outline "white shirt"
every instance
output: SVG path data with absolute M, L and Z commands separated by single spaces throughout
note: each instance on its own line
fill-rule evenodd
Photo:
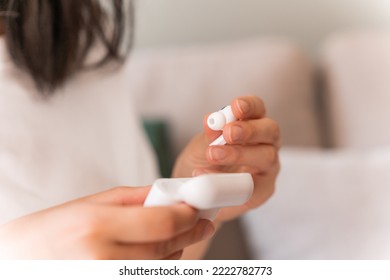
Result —
M 20 216 L 76 198 L 101 191 L 114 186 L 139 186 L 151 184 L 157 176 L 157 171 L 154 157 L 136 114 L 134 104 L 126 82 L 126 65 L 117 71 L 100 70 L 82 73 L 68 83 L 51 98 L 46 100 L 39 98 L 36 88 L 30 78 L 15 67 L 8 57 L 5 47 L 4 39 L 0 37 L 0 224 Z

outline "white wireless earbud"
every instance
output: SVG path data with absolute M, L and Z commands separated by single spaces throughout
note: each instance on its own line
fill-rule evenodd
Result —
M 232 111 L 232 109 L 230 105 L 229 105 L 220 110 L 220 111 L 212 113 L 208 118 L 207 120 L 207 124 L 210 129 L 217 131 L 221 131 L 227 123 L 232 122 L 237 120 Z M 210 144 L 210 146 L 219 145 L 225 145 L 226 141 L 223 137 L 223 135 L 219 136 L 215 141 Z
M 233 114 L 231 106 L 227 106 L 217 112 L 212 113 L 209 117 L 208 116 L 207 123 L 209 128 L 216 131 L 223 130 L 223 127 L 228 123 L 237 120 Z

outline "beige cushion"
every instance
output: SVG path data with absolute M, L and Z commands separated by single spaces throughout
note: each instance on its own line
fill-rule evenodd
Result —
M 336 36 L 330 39 L 324 48 L 323 59 L 324 75 L 326 79 L 326 96 L 330 128 L 330 133 L 332 145 L 338 147 L 361 148 L 369 148 L 377 146 L 390 144 L 389 122 L 390 118 L 390 33 L 350 33 Z
M 278 182 L 277 190 L 273 198 L 262 207 L 249 213 L 244 219 L 252 255 L 256 259 L 390 259 L 390 244 L 389 240 L 390 232 L 390 147 L 377 150 L 368 152 L 349 151 L 325 151 L 285 150 L 281 152 L 282 169 Z
M 186 49 L 178 49 L 159 51 L 145 51 L 134 54 L 131 59 L 129 82 L 131 86 L 132 93 L 137 96 L 140 112 L 145 117 L 166 119 L 170 125 L 174 150 L 176 154 L 194 135 L 202 130 L 202 121 L 205 114 L 219 109 L 229 103 L 235 97 L 241 95 L 257 95 L 265 100 L 269 114 L 281 124 L 284 144 L 297 145 L 319 145 L 319 138 L 316 123 L 317 117 L 313 103 L 312 70 L 306 58 L 298 47 L 288 41 L 269 39 L 206 47 L 193 47 Z

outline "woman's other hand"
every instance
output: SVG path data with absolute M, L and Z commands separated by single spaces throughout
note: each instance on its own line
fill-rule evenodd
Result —
M 195 176 L 207 173 L 233 173 L 246 172 L 251 173 L 254 180 L 255 186 L 253 195 L 249 201 L 243 206 L 226 208 L 222 209 L 217 218 L 218 222 L 232 219 L 237 217 L 250 209 L 255 208 L 264 203 L 274 192 L 276 178 L 280 168 L 278 156 L 278 152 L 280 145 L 280 135 L 278 123 L 266 117 L 266 111 L 263 101 L 257 97 L 253 96 L 244 96 L 233 100 L 231 104 L 233 113 L 238 120 L 225 125 L 223 132 L 214 131 L 208 128 L 206 120 L 208 116 L 205 117 L 204 124 L 204 133 L 199 135 L 194 138 L 178 158 L 174 168 L 173 177 L 188 177 Z M 210 143 L 223 133 L 228 145 L 218 146 L 209 146 Z
M 183 204 L 166 207 L 143 208 L 142 205 L 150 188 L 146 187 L 135 188 L 127 187 L 119 187 L 91 196 L 76 200 L 23 217 L 5 225 L 0 228 L 0 258 L 9 259 L 180 259 L 184 248 L 212 236 L 215 228 L 211 222 L 204 220 L 198 220 L 198 213 L 195 209 Z

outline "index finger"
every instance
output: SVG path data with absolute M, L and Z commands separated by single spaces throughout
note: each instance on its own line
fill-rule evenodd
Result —
M 101 213 L 105 222 L 105 230 L 108 231 L 109 235 L 117 241 L 125 243 L 141 243 L 162 241 L 170 239 L 192 228 L 196 223 L 198 219 L 198 211 L 187 205 L 181 204 L 165 207 L 150 207 L 146 208 L 140 207 L 110 207 Z
M 240 120 L 257 119 L 262 118 L 266 116 L 266 111 L 264 103 L 259 97 L 255 96 L 243 96 L 237 98 L 233 100 L 231 104 L 233 113 L 236 118 Z
M 81 201 L 86 201 L 96 203 L 116 205 L 123 205 L 121 206 L 130 205 L 142 205 L 146 197 L 150 190 L 151 186 L 147 186 L 143 187 L 117 187 L 89 196 L 78 199 Z

